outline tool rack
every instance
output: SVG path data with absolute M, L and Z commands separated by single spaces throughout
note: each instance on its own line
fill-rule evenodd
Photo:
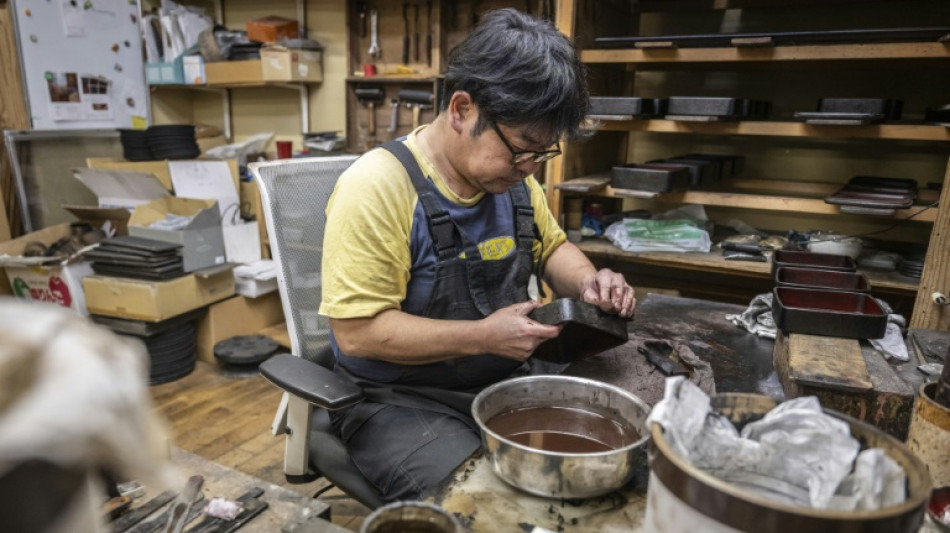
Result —
M 414 110 L 398 98 L 399 92 L 407 90 L 428 92 L 433 95 L 433 106 L 415 110 L 420 124 L 431 122 L 439 107 L 443 74 L 449 51 L 466 37 L 480 16 L 488 10 L 509 7 L 553 19 L 553 0 L 465 0 L 457 2 L 438 0 L 371 0 L 365 1 L 347 0 L 346 12 L 348 71 L 346 97 L 347 134 L 346 145 L 347 152 L 360 153 L 387 141 L 412 132 Z M 357 89 L 381 89 L 384 94 L 382 101 L 373 105 L 375 134 L 370 133 L 369 106 L 357 97 Z M 377 16 L 378 54 L 369 54 L 372 41 L 372 11 Z M 391 128 L 394 100 L 397 106 L 395 128 Z M 431 4 L 431 26 L 427 23 Z M 376 75 L 366 75 L 374 70 Z

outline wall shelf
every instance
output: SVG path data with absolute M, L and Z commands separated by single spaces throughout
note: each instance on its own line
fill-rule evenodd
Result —
M 579 52 L 583 63 L 626 63 L 638 65 L 656 63 L 750 62 L 795 61 L 840 61 L 906 59 L 950 59 L 950 44 L 939 42 L 917 43 L 828 44 L 824 45 L 757 47 L 675 48 L 633 49 L 586 49 Z
M 684 133 L 718 135 L 746 135 L 817 138 L 870 139 L 904 140 L 913 141 L 950 141 L 950 128 L 940 125 L 918 124 L 886 124 L 859 126 L 825 126 L 809 125 L 802 122 L 766 121 L 704 122 L 673 121 L 658 119 L 647 120 L 601 121 L 597 130 L 604 131 L 651 132 L 668 133 Z

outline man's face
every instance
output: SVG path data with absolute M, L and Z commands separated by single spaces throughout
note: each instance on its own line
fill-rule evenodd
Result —
M 494 194 L 503 193 L 535 172 L 544 163 L 536 162 L 536 154 L 528 154 L 524 152 L 534 152 L 538 153 L 553 152 L 556 141 L 553 134 L 538 127 L 524 126 L 511 127 L 500 124 L 494 124 L 484 129 L 478 136 L 469 136 L 469 147 L 464 157 L 466 170 L 463 174 L 470 185 L 478 190 Z

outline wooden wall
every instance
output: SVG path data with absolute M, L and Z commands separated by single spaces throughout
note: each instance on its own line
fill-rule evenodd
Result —
M 29 128 L 29 118 L 25 103 L 13 28 L 12 5 L 6 0 L 0 0 L 0 130 Z M 15 197 L 14 181 L 5 145 L 0 151 L 0 241 L 9 239 L 13 235 L 20 235 L 20 217 Z

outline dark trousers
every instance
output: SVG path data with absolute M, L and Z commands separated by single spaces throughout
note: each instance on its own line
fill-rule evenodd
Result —
M 351 458 L 366 479 L 374 485 L 386 501 L 419 500 L 449 475 L 481 446 L 480 437 L 469 425 L 458 418 L 442 413 L 408 407 L 363 402 L 353 408 L 370 415 L 358 428 L 350 428 L 349 435 L 342 435 Z

